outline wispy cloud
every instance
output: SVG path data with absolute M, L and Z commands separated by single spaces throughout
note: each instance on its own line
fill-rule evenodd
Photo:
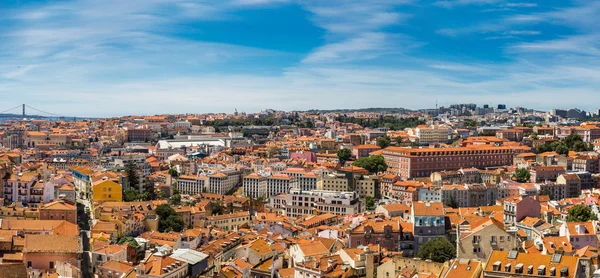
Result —
M 529 42 L 520 43 L 512 46 L 508 49 L 513 51 L 539 53 L 539 52 L 548 53 L 575 54 L 589 55 L 600 56 L 600 45 L 599 41 L 600 37 L 599 35 L 582 35 L 578 36 L 573 36 L 561 39 L 551 40 L 547 41 Z
M 503 1 L 501 0 L 442 0 L 434 2 L 434 5 L 446 8 L 453 8 L 458 6 L 475 5 L 480 5 L 478 6 L 485 5 L 495 4 Z
M 508 7 L 525 8 L 537 7 L 538 6 L 537 3 L 524 3 L 518 2 L 520 3 L 507 3 L 502 6 L 504 6 Z
M 305 3 L 304 7 L 313 14 L 314 23 L 327 31 L 327 44 L 316 49 L 302 61 L 306 63 L 325 62 L 338 63 L 359 60 L 369 60 L 393 52 L 404 51 L 397 47 L 402 45 L 408 48 L 415 47 L 419 44 L 410 41 L 406 36 L 382 32 L 381 28 L 402 23 L 410 17 L 410 15 L 393 11 L 396 6 L 409 3 L 411 1 L 374 1 L 369 3 L 361 1 L 334 1 L 313 1 Z M 400 40 L 403 44 L 397 44 Z

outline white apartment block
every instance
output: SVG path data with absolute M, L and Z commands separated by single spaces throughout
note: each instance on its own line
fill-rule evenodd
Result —
M 296 217 L 308 215 L 313 215 L 315 210 L 325 213 L 330 213 L 338 215 L 361 213 L 361 205 L 359 197 L 356 192 L 342 192 L 318 190 L 310 191 L 303 191 L 296 189 L 292 189 L 285 197 L 285 201 L 283 205 L 283 214 L 290 217 Z
M 433 126 L 421 125 L 414 129 L 414 134 L 419 140 L 419 144 L 427 144 L 444 143 L 448 141 L 452 132 L 452 129 L 435 125 Z
M 194 195 L 198 194 L 203 193 L 209 182 L 209 178 L 205 175 L 195 176 L 187 175 L 183 175 L 178 178 L 177 183 L 177 187 L 180 193 Z
M 226 170 L 210 175 L 209 178 L 208 192 L 211 193 L 219 194 L 223 195 L 233 189 L 240 184 L 241 179 L 240 178 L 240 172 L 232 169 L 233 170 Z
M 323 180 L 322 176 L 320 176 L 312 172 L 308 172 L 303 175 L 297 178 L 297 188 L 304 191 L 322 189 L 323 185 Z
M 267 177 L 260 175 L 256 173 L 253 173 L 243 178 L 243 184 L 244 196 L 251 197 L 255 199 L 262 197 L 268 197 L 267 192 Z
M 296 182 L 292 178 L 292 177 L 286 174 L 275 174 L 267 178 L 267 196 L 272 196 L 277 195 L 283 193 L 289 193 L 291 188 L 295 186 Z

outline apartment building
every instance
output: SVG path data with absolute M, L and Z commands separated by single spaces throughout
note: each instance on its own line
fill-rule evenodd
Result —
M 419 139 L 419 143 L 424 145 L 427 144 L 431 144 L 444 143 L 448 142 L 452 133 L 452 129 L 450 128 L 440 126 L 436 125 L 429 126 L 425 125 L 420 125 L 414 129 L 414 135 Z
M 323 177 L 313 172 L 307 172 L 297 178 L 297 188 L 306 191 L 312 190 L 323 189 Z
M 539 218 L 541 213 L 541 207 L 540 202 L 533 198 L 528 196 L 523 197 L 511 197 L 504 200 L 504 223 L 511 226 L 515 226 L 515 225 L 526 217 L 530 217 Z
M 524 146 L 500 146 L 498 147 L 485 145 L 483 146 L 476 146 L 449 148 L 417 148 L 389 147 L 383 150 L 382 153 L 388 166 L 388 172 L 395 174 L 407 179 L 419 177 L 429 177 L 431 173 L 446 170 L 457 170 L 463 168 L 481 168 L 508 165 L 512 164 L 514 156 L 524 152 L 528 152 L 531 148 Z
M 348 234 L 348 246 L 351 248 L 356 248 L 360 246 L 368 246 L 369 244 L 380 245 L 382 249 L 383 247 L 390 251 L 401 251 L 401 242 L 404 241 L 404 235 L 401 223 L 399 220 L 390 220 L 377 218 L 375 219 L 369 219 L 361 223 L 352 229 Z
M 414 202 L 411 210 L 412 214 L 412 219 L 414 238 L 414 250 L 418 250 L 421 245 L 437 238 L 445 236 L 445 223 L 444 212 L 442 203 L 422 202 Z
M 530 171 L 530 182 L 536 183 L 548 181 L 552 181 L 552 182 L 556 181 L 558 177 L 566 172 L 566 168 L 559 166 L 534 166 Z
M 218 194 L 224 195 L 232 190 L 241 183 L 241 175 L 239 171 L 232 169 L 228 170 L 225 170 L 209 175 L 208 192 Z
M 40 220 L 65 220 L 73 224 L 77 224 L 77 212 L 76 205 L 70 201 L 62 199 L 57 200 L 43 205 L 39 208 Z
M 86 167 L 73 167 L 72 170 L 73 183 L 77 192 L 77 198 L 85 200 L 90 200 L 92 197 L 92 181 L 91 177 L 94 171 Z
M 569 278 L 584 277 L 585 270 L 582 266 L 578 257 L 557 254 L 551 255 L 544 255 L 533 253 L 520 253 L 517 251 L 504 251 L 494 250 L 488 258 L 488 262 L 483 272 L 483 278 L 524 277 L 560 277 Z
M 27 172 L 20 172 L 11 174 L 9 178 L 5 180 L 2 186 L 2 197 L 9 202 L 21 202 L 21 203 L 36 207 L 43 201 L 48 202 L 54 198 L 54 187 L 51 185 L 46 183 L 38 182 L 38 173 L 29 171 Z
M 267 190 L 267 177 L 260 175 L 256 173 L 252 173 L 244 177 L 243 182 L 243 188 L 244 196 L 251 197 L 255 199 L 260 198 L 265 198 L 269 197 Z
M 336 174 L 332 174 L 326 175 L 323 179 L 323 183 L 322 190 L 331 191 L 337 191 L 341 192 L 346 191 L 350 191 L 351 185 L 351 179 L 349 179 L 346 175 L 339 173 L 334 173 Z
M 26 234 L 24 237 L 23 257 L 22 257 L 28 268 L 43 271 L 55 271 L 58 262 L 74 262 L 79 264 L 83 250 L 81 238 L 77 235 Z
M 501 139 L 505 139 L 510 141 L 521 142 L 523 139 L 523 132 L 522 130 L 512 129 L 508 129 L 504 130 L 500 130 L 496 132 L 496 137 Z
M 598 243 L 598 234 L 600 234 L 599 229 L 600 227 L 598 221 L 594 220 L 595 221 L 581 222 L 565 222 L 560 226 L 559 231 L 559 235 L 566 238 L 569 242 L 575 249 L 579 249 L 587 246 L 596 247 Z
M 469 225 L 468 229 L 458 229 L 457 242 L 457 257 L 460 259 L 473 259 L 486 260 L 494 250 L 505 250 L 507 251 L 519 249 L 520 245 L 517 238 L 504 230 L 504 224 L 500 221 L 492 218 L 478 221 L 475 221 Z
M 236 231 L 240 227 L 245 225 L 249 225 L 250 221 L 250 215 L 248 211 L 244 211 L 235 213 L 211 216 L 206 217 L 205 226 L 212 226 L 223 230 L 227 232 Z
M 182 175 L 177 178 L 177 187 L 180 193 L 194 195 L 199 194 L 205 191 L 209 182 L 208 176 L 204 175 L 196 175 L 198 176 L 190 175 Z
M 361 204 L 358 194 L 355 192 L 343 192 L 319 190 L 309 191 L 303 191 L 296 189 L 292 189 L 289 194 L 284 196 L 285 200 L 282 205 L 282 209 L 285 215 L 291 217 L 297 217 L 307 215 L 312 215 L 317 211 L 325 213 L 329 213 L 339 215 L 354 214 L 362 211 Z
M 296 187 L 296 181 L 290 176 L 286 174 L 275 174 L 270 176 L 266 180 L 266 190 L 267 196 L 272 196 L 277 195 L 283 193 L 289 193 L 291 188 Z
M 93 192 L 93 203 L 112 202 L 122 202 L 122 187 L 121 185 L 110 180 L 103 180 L 94 184 L 92 188 Z
M 381 149 L 379 146 L 375 145 L 357 145 L 353 147 L 352 152 L 352 156 L 356 159 L 367 157 L 369 156 L 371 152 L 373 152 L 377 151 Z
M 555 182 L 545 182 L 541 183 L 535 183 L 534 186 L 535 187 L 537 192 L 548 193 L 549 196 L 554 200 L 558 200 L 566 198 L 568 198 L 568 193 L 567 189 L 568 189 L 566 185 Z
M 581 181 L 581 180 L 577 174 L 573 173 L 569 173 L 567 174 L 563 174 L 558 177 L 556 182 L 560 187 L 561 185 L 564 191 L 565 189 L 565 195 L 570 198 L 578 197 L 581 193 L 582 188 Z
M 379 184 L 380 180 L 377 175 L 364 175 L 359 178 L 355 180 L 356 185 L 355 190 L 359 195 L 361 197 L 369 196 L 374 197 L 379 197 Z
M 151 129 L 127 129 L 126 134 L 128 142 L 145 142 L 151 139 L 152 139 L 152 137 L 153 133 Z
M 581 155 L 574 158 L 572 164 L 572 170 L 575 171 L 589 172 L 590 173 L 595 174 L 600 172 L 600 165 L 598 156 L 586 155 Z

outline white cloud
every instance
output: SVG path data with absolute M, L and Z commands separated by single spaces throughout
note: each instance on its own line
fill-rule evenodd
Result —
M 495 4 L 500 2 L 503 0 L 442 0 L 434 2 L 434 5 L 446 8 L 452 8 L 457 6 L 476 5 L 486 5 Z
M 505 6 L 508 7 L 527 8 L 536 7 L 538 6 L 537 3 L 507 3 L 503 5 Z
M 419 45 L 406 36 L 399 34 L 392 34 L 381 31 L 382 28 L 403 23 L 411 16 L 393 11 L 396 5 L 411 3 L 408 1 L 392 1 L 378 0 L 367 3 L 363 1 L 333 1 L 311 1 L 304 3 L 303 7 L 313 14 L 312 19 L 316 25 L 327 31 L 326 37 L 327 43 L 316 49 L 302 60 L 306 63 L 320 63 L 324 62 L 337 63 L 372 59 L 392 53 L 402 52 Z
M 538 35 L 542 33 L 540 31 L 530 30 L 513 30 L 506 32 L 511 35 Z
M 582 35 L 578 36 L 572 36 L 565 38 L 546 41 L 530 42 L 515 44 L 508 49 L 515 51 L 536 53 L 535 52 L 566 54 L 576 54 L 600 56 L 600 44 L 598 43 L 599 35 Z

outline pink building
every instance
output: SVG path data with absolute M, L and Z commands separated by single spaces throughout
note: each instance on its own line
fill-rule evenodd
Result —
M 540 218 L 541 212 L 541 205 L 539 201 L 533 198 L 528 196 L 522 197 L 510 197 L 504 201 L 504 223 L 511 225 L 515 225 L 526 217 Z
M 52 272 L 55 268 L 57 262 L 67 262 L 76 263 L 80 262 L 82 251 L 83 253 L 81 238 L 77 235 L 48 235 L 26 234 L 25 239 L 23 253 L 23 260 L 27 267 L 33 269 L 50 271 Z
M 598 235 L 598 221 L 590 221 L 586 222 L 564 222 L 560 228 L 559 233 L 561 237 L 566 237 L 575 249 L 579 249 L 588 246 L 596 247 L 598 242 L 597 233 Z
M 317 158 L 315 153 L 313 152 L 303 151 L 299 151 L 291 154 L 290 157 L 292 159 L 304 159 L 308 162 L 310 163 L 314 163 L 317 162 Z
M 352 151 L 353 157 L 357 159 L 369 156 L 371 152 L 377 151 L 381 149 L 379 146 L 375 145 L 358 145 L 354 147 Z

